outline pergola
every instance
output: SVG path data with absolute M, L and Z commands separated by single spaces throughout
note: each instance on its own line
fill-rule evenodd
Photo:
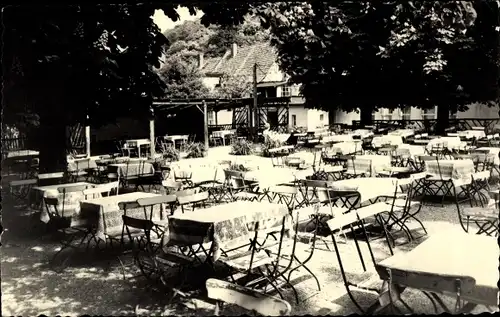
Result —
M 194 99 L 155 99 L 152 104 L 151 108 L 152 114 L 149 125 L 151 147 L 151 155 L 155 155 L 155 126 L 154 113 L 162 112 L 166 114 L 174 114 L 189 108 L 196 107 L 203 116 L 204 128 L 204 139 L 205 147 L 208 148 L 209 144 L 208 121 L 208 111 L 212 111 L 216 112 L 224 110 L 233 110 L 233 124 L 241 126 L 245 126 L 249 127 L 251 131 L 264 125 L 267 121 L 267 112 L 272 108 L 278 108 L 279 125 L 288 125 L 288 113 L 290 97 L 271 97 L 269 98 L 258 98 L 255 113 L 252 110 L 254 102 L 254 98 L 230 98 L 226 99 L 216 98 Z M 87 156 L 90 156 L 90 126 L 85 126 L 85 139 Z

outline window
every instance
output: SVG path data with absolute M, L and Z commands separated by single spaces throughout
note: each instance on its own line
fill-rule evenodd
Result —
M 291 118 L 292 126 L 295 127 L 297 126 L 297 120 L 296 120 L 297 118 L 295 114 L 291 116 Z
M 300 96 L 300 86 L 298 85 L 292 85 L 291 88 L 291 96 Z
M 319 119 L 322 124 L 324 119 L 324 114 L 320 114 Z
M 286 86 L 282 86 L 282 97 L 287 97 L 291 96 L 291 91 L 290 86 L 284 85 Z
M 393 110 L 385 109 L 386 108 L 382 109 L 381 108 L 381 112 L 382 120 L 391 120 L 392 118 L 392 116 Z
M 208 119 L 207 122 L 208 120 L 208 125 L 214 125 L 215 123 L 215 112 L 213 111 L 209 111 L 207 115 Z
M 403 120 L 410 120 L 411 118 L 411 107 L 404 107 L 401 112 L 402 121 Z
M 436 117 L 436 110 L 434 106 L 433 108 L 429 109 L 424 109 L 422 115 L 423 119 L 435 119 Z

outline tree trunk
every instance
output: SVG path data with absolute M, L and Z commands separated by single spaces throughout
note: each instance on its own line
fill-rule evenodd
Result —
M 446 130 L 449 126 L 449 109 L 448 107 L 443 105 L 439 105 L 437 108 L 437 120 L 434 131 L 436 135 L 445 136 L 446 134 Z
M 370 109 L 365 109 L 361 108 L 360 111 L 360 115 L 361 127 L 364 127 L 368 125 L 372 125 L 373 121 L 372 116 L 372 110 Z
M 40 161 L 39 166 L 39 172 L 44 173 L 64 172 L 67 168 L 67 153 L 66 130 L 66 124 L 62 117 L 52 113 L 42 114 L 40 118 L 39 137 L 39 146 L 40 152 L 39 157 Z

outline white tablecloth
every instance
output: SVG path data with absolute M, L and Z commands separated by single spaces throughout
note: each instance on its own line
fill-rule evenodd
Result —
M 362 149 L 362 145 L 361 142 L 357 142 L 351 141 L 353 142 L 342 142 L 334 144 L 328 151 L 328 153 L 335 154 L 341 153 L 339 154 L 344 155 L 345 155 L 354 153 Z
M 346 179 L 332 182 L 331 188 L 336 191 L 356 191 L 360 193 L 361 197 L 361 201 L 365 202 L 366 201 L 371 200 L 383 195 L 394 195 L 396 188 L 396 184 L 400 184 L 404 181 L 399 180 L 395 178 L 382 178 L 368 177 L 366 178 Z
M 436 147 L 441 146 L 446 148 L 450 150 L 458 150 L 463 149 L 467 146 L 466 142 L 462 142 L 458 136 L 456 137 L 442 137 L 430 140 L 426 147 L 427 151 L 431 151 L 433 147 Z
M 333 135 L 325 137 L 323 137 L 324 142 L 344 142 L 353 141 L 353 135 L 351 134 L 340 134 L 338 135 Z
M 262 169 L 251 171 L 245 173 L 245 180 L 254 181 L 258 181 L 260 189 L 267 189 L 274 186 L 284 183 L 290 183 L 296 180 L 304 179 L 310 175 L 310 171 L 298 170 L 286 168 L 273 169 L 269 169 L 265 168 L 267 169 Z
M 471 139 L 474 138 L 478 139 L 485 138 L 486 136 L 485 132 L 480 130 L 465 130 L 467 131 L 462 131 L 458 132 L 459 137 L 463 137 L 467 139 Z
M 414 131 L 410 129 L 399 129 L 397 130 L 389 132 L 388 135 L 391 135 L 405 137 L 413 136 L 414 135 Z
M 134 139 L 130 140 L 127 140 L 126 143 L 128 147 L 138 147 L 144 145 L 148 145 L 150 144 L 150 140 L 148 139 Z
M 373 132 L 371 130 L 363 129 L 358 129 L 353 132 L 353 135 L 356 135 L 361 136 L 362 139 L 365 138 L 372 136 L 373 136 Z
M 383 135 L 385 136 L 380 136 L 374 137 L 372 141 L 372 145 L 375 147 L 380 147 L 384 145 L 398 145 L 403 144 L 403 141 L 402 136 L 392 135 Z
M 414 145 L 404 144 L 400 144 L 396 150 L 396 154 L 404 157 L 408 157 L 413 159 L 418 156 L 425 155 L 425 148 L 424 146 Z
M 166 136 L 163 138 L 167 141 L 174 142 L 174 143 L 178 140 L 183 140 L 187 142 L 189 136 L 187 135 L 169 135 L 171 136 Z
M 357 173 L 365 173 L 369 175 L 374 176 L 381 172 L 390 168 L 391 166 L 391 160 L 390 156 L 382 155 L 357 155 L 354 160 L 354 168 L 351 160 L 347 161 L 347 171 L 354 171 Z
M 496 166 L 500 165 L 500 157 L 499 159 L 500 148 L 492 147 L 483 147 L 476 149 L 477 151 L 486 152 L 493 158 L 493 161 Z

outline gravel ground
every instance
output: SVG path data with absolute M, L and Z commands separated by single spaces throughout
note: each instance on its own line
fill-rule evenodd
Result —
M 44 233 L 43 228 L 39 226 L 36 216 L 17 208 L 8 197 L 3 197 L 3 225 L 6 231 L 2 237 L 2 273 L 1 277 L 2 289 L 2 315 L 101 315 L 213 315 L 213 306 L 203 301 L 175 299 L 169 304 L 169 295 L 163 290 L 153 288 L 142 279 L 123 279 L 117 258 L 113 256 L 78 254 L 73 256 L 66 269 L 58 274 L 48 267 L 47 262 L 58 248 L 57 240 Z M 327 250 L 320 242 L 309 267 L 317 276 L 321 285 L 321 292 L 317 287 L 314 279 L 309 278 L 296 285 L 299 296 L 299 305 L 290 289 L 285 292 L 285 298 L 291 303 L 293 315 L 323 315 L 327 314 L 340 315 L 359 313 L 345 292 L 335 253 Z M 443 207 L 424 207 L 419 215 L 426 227 L 429 235 L 445 230 L 461 230 L 458 222 L 457 213 L 454 204 Z M 339 245 L 341 253 L 345 258 L 345 266 L 350 277 L 359 276 L 363 273 L 355 250 L 351 243 Z M 403 298 L 417 313 L 434 314 L 433 307 L 422 293 L 408 290 L 403 293 Z M 372 243 L 377 259 L 389 256 L 387 246 L 381 238 Z M 367 307 L 376 300 L 376 296 L 363 293 L 355 293 L 362 307 Z M 415 242 L 398 247 L 394 252 L 407 252 L 423 241 L 425 236 Z M 305 257 L 309 247 L 302 243 L 299 248 L 299 257 Z M 230 308 L 223 314 L 236 315 L 243 313 L 239 308 Z M 297 278 L 308 277 L 307 272 L 298 271 Z M 130 256 L 121 256 L 126 264 L 131 262 Z M 473 313 L 488 311 L 478 307 Z M 405 243 L 405 238 L 401 236 L 397 243 Z M 448 307 L 453 307 L 451 299 L 447 299 Z M 190 275 L 201 279 L 199 272 Z

